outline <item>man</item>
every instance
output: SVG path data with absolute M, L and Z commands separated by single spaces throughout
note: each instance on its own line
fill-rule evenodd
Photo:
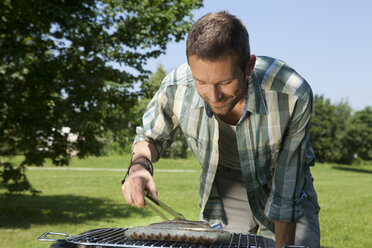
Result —
M 143 117 L 143 127 L 138 127 L 132 151 L 132 160 L 126 180 L 122 187 L 124 197 L 131 205 L 144 207 L 144 190 L 155 196 L 157 192 L 152 176 L 152 162 L 157 161 L 162 150 L 170 146 L 176 128 L 180 127 L 186 138 L 189 146 L 202 166 L 199 187 L 201 218 L 212 224 L 220 223 L 229 231 L 255 233 L 259 227 L 268 229 L 275 233 L 275 240 L 277 248 L 289 244 L 305 245 L 311 247 L 319 247 L 318 203 L 311 176 L 309 166 L 314 164 L 314 157 L 309 138 L 309 127 L 312 104 L 312 92 L 310 86 L 292 69 L 281 61 L 266 57 L 257 57 L 250 53 L 248 34 L 240 20 L 226 12 L 207 14 L 194 24 L 187 38 L 187 55 L 188 63 L 180 66 L 164 79 L 158 91 L 149 105 Z

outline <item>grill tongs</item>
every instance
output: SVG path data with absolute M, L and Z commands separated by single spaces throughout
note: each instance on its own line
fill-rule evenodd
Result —
M 157 208 L 156 209 L 155 205 L 162 209 L 166 212 L 171 215 L 175 218 L 180 219 L 185 219 L 185 217 L 181 214 L 177 212 L 164 203 L 147 192 L 145 194 L 146 199 L 147 197 L 146 205 L 148 206 L 163 219 L 166 221 L 169 221 L 169 218 Z

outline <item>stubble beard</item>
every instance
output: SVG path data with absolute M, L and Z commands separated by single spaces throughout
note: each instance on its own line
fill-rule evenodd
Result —
M 214 114 L 224 116 L 224 115 L 228 115 L 232 111 L 239 101 L 246 97 L 243 90 L 236 95 L 236 97 L 232 97 L 230 96 L 221 100 L 222 101 L 226 101 L 226 102 L 223 106 L 219 107 L 213 106 L 213 105 L 210 101 L 206 100 L 208 104 L 208 105 Z

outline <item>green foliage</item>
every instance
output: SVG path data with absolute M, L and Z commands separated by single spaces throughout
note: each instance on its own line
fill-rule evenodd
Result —
M 353 116 L 352 122 L 352 126 L 358 130 L 359 131 L 358 136 L 359 141 L 357 145 L 358 149 L 358 156 L 365 160 L 372 160 L 372 108 L 367 106 L 364 110 L 356 112 Z
M 129 124 L 128 114 L 137 101 L 137 94 L 132 87 L 135 82 L 146 79 L 148 73 L 143 66 L 149 58 L 154 58 L 163 53 L 169 41 L 182 39 L 191 25 L 191 10 L 201 7 L 201 0 L 166 1 L 156 0 L 128 0 L 124 1 L 112 0 L 17 1 L 5 0 L 0 3 L 0 156 L 12 156 L 19 153 L 24 155 L 24 159 L 16 170 L 12 164 L 0 163 L 1 179 L 11 192 L 33 190 L 23 173 L 26 165 L 42 165 L 48 157 L 56 165 L 68 165 L 70 157 L 69 151 L 78 151 L 79 158 L 102 154 L 104 144 L 110 138 L 126 142 L 123 138 L 131 133 L 125 130 Z M 113 62 L 123 66 L 124 70 L 113 68 Z M 77 138 L 71 139 L 72 133 Z
M 321 162 L 328 161 L 336 161 L 340 159 L 342 146 L 340 142 L 337 142 L 337 138 L 343 135 L 339 133 L 340 129 L 340 122 L 336 114 L 336 107 L 332 105 L 329 99 L 326 99 L 322 96 L 315 95 L 314 99 L 314 103 L 311 124 L 310 135 L 313 147 L 316 157 L 317 161 Z
M 155 73 L 151 75 L 150 79 L 142 82 L 141 88 L 143 95 L 144 99 L 152 99 L 154 95 L 155 95 L 159 88 L 161 83 L 167 74 L 163 66 L 160 63 L 160 66 L 159 64 Z
M 11 192 L 16 192 L 29 191 L 34 195 L 40 193 L 40 192 L 31 187 L 31 186 L 25 174 L 25 169 L 26 169 L 24 165 L 22 165 L 16 168 L 13 168 L 12 164 L 8 162 L 2 162 L 2 165 L 3 169 L 0 173 L 0 177 L 2 178 L 2 184 Z
M 331 104 L 330 100 L 326 99 L 322 96 L 315 95 L 311 124 L 310 134 L 313 147 L 317 161 L 322 162 L 335 162 L 349 164 L 362 160 L 372 160 L 372 112 L 371 107 L 367 107 L 363 110 L 352 113 L 352 109 L 347 101 L 342 101 L 336 104 Z
M 344 142 L 347 146 L 348 153 L 346 154 L 349 156 L 345 156 L 345 161 L 351 163 L 355 158 L 360 164 L 360 159 L 367 160 L 372 160 L 372 107 L 367 107 L 363 110 L 355 112 L 352 118 L 345 137 Z

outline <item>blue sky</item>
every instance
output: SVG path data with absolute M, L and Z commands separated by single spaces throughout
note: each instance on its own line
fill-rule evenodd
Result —
M 195 21 L 206 13 L 213 11 L 227 10 L 242 20 L 249 32 L 252 53 L 256 55 L 262 55 L 274 57 L 285 61 L 307 80 L 312 87 L 314 94 L 323 94 L 326 98 L 330 98 L 333 104 L 343 99 L 348 101 L 354 110 L 360 110 L 367 106 L 372 106 L 372 1 L 366 0 L 356 0 L 352 1 L 340 0 L 327 0 L 297 1 L 293 0 L 271 1 L 229 0 L 204 0 L 204 7 L 193 12 Z M 162 64 L 168 72 L 186 61 L 185 50 L 185 40 L 178 43 L 169 43 L 166 54 L 154 60 L 150 60 L 147 66 L 151 71 L 155 71 L 158 64 Z

